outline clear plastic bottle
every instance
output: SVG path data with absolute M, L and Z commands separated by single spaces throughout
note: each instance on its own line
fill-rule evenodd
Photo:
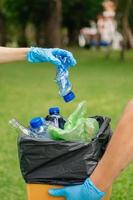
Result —
M 45 137 L 43 138 L 47 137 L 47 132 L 48 126 L 44 118 L 40 117 L 35 117 L 37 118 L 33 118 L 30 122 L 30 130 L 32 131 L 32 135 L 35 137 L 40 138 Z
M 65 120 L 63 118 L 60 114 L 60 112 L 59 107 L 52 107 L 49 109 L 49 113 L 48 117 L 47 115 L 45 119 L 47 122 L 48 127 L 50 125 L 55 126 L 53 127 L 64 129 Z
M 27 128 L 25 127 L 21 124 L 15 119 L 14 118 L 10 120 L 9 123 L 11 125 L 15 128 L 19 130 L 24 134 L 30 136 L 31 136 L 32 132 Z
M 72 85 L 69 79 L 69 74 L 68 70 L 69 62 L 69 58 L 64 57 L 63 59 L 60 55 L 59 59 L 62 61 L 62 64 L 58 66 L 57 67 L 56 78 L 56 82 L 58 85 L 59 89 L 59 93 L 63 98 L 65 102 L 69 102 L 73 100 L 75 98 L 75 94 L 72 91 Z

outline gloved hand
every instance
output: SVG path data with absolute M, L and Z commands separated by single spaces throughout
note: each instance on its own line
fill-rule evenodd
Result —
M 106 193 L 102 192 L 97 188 L 96 187 L 89 178 L 83 183 L 85 184 L 74 186 L 65 187 L 60 189 L 51 189 L 49 190 L 49 194 L 56 197 L 64 197 L 68 200 L 100 200 L 105 194 Z
M 71 52 L 61 49 L 57 48 L 45 48 L 31 47 L 27 54 L 27 60 L 30 62 L 49 62 L 56 65 L 61 65 L 61 59 L 59 58 L 67 57 L 69 62 L 69 66 L 74 66 L 76 63 L 76 61 L 73 56 Z

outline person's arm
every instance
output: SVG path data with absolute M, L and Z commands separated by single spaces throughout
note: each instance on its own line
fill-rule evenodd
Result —
M 120 121 L 119 122 L 110 142 L 106 151 L 103 157 L 94 171 L 90 178 L 95 185 L 102 191 L 106 191 L 112 184 L 113 182 L 123 169 L 130 164 L 133 160 L 133 100 L 128 103 L 128 104 Z
M 66 198 L 68 200 L 77 200 L 77 196 L 78 196 L 78 200 L 100 200 L 105 194 L 107 190 L 112 184 L 113 182 L 120 173 L 127 165 L 133 161 L 133 100 L 131 101 L 130 101 L 126 108 L 124 113 L 119 123 L 118 124 L 116 129 L 109 144 L 105 153 L 103 157 L 90 177 L 86 179 L 86 180 L 83 184 L 76 186 L 65 187 L 61 189 L 51 189 L 49 190 L 49 194 L 53 196 L 58 196 L 58 197 L 62 196 Z
M 32 63 L 44 62 L 48 62 L 58 66 L 62 65 L 62 60 L 63 58 L 67 58 L 68 60 L 68 65 L 71 67 L 75 65 L 76 63 L 76 61 L 71 52 L 68 51 L 63 49 L 57 48 L 41 48 L 37 47 L 25 48 L 16 48 L 0 47 L 0 63 L 5 63 L 9 62 L 14 61 L 26 60 Z
M 28 52 L 30 48 L 12 48 L 4 47 L 0 47 L 0 63 L 5 63 L 14 61 L 25 60 L 26 58 L 27 52 Z

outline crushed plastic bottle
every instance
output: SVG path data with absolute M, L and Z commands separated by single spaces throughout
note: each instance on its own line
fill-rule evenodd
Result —
M 31 136 L 32 133 L 31 132 L 28 128 L 25 127 L 21 124 L 15 119 L 14 118 L 10 120 L 9 123 L 11 125 L 13 125 L 11 126 L 17 129 L 22 132 L 22 133 L 26 135 Z
M 74 141 L 90 142 L 92 138 L 96 135 L 99 129 L 99 124 L 96 119 L 92 118 L 89 118 L 85 117 L 87 110 L 86 102 L 84 101 L 80 103 L 76 109 L 68 118 L 68 119 L 65 124 L 64 129 L 64 130 L 55 127 L 49 126 L 48 129 L 48 133 L 51 138 L 55 140 L 59 140 Z
M 63 118 L 60 114 L 60 110 L 59 107 L 51 107 L 49 110 L 49 114 L 50 115 L 46 116 L 45 120 L 47 121 L 48 126 L 51 125 L 57 128 L 65 129 L 64 128 L 65 120 Z
M 59 92 L 60 96 L 62 96 L 65 102 L 69 102 L 73 100 L 75 98 L 75 94 L 72 91 L 72 85 L 69 79 L 69 74 L 68 70 L 69 62 L 69 58 L 65 57 L 63 59 L 60 55 L 59 59 L 62 61 L 62 65 L 57 66 L 56 78 L 55 79 L 57 84 L 59 88 Z

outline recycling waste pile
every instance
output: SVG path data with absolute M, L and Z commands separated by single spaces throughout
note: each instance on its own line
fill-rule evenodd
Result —
M 79 184 L 83 183 L 88 176 L 90 176 L 93 171 L 104 153 L 111 136 L 112 132 L 110 126 L 110 118 L 106 117 L 100 116 L 87 117 L 87 105 L 85 101 L 79 103 L 76 109 L 70 114 L 68 118 L 62 117 L 60 113 L 60 108 L 56 107 L 49 108 L 49 114 L 45 116 L 41 117 L 36 117 L 30 120 L 27 126 L 24 126 L 15 119 L 11 119 L 9 123 L 19 131 L 18 142 L 18 150 L 20 166 L 23 177 L 26 183 L 42 183 L 56 185 L 72 185 Z

